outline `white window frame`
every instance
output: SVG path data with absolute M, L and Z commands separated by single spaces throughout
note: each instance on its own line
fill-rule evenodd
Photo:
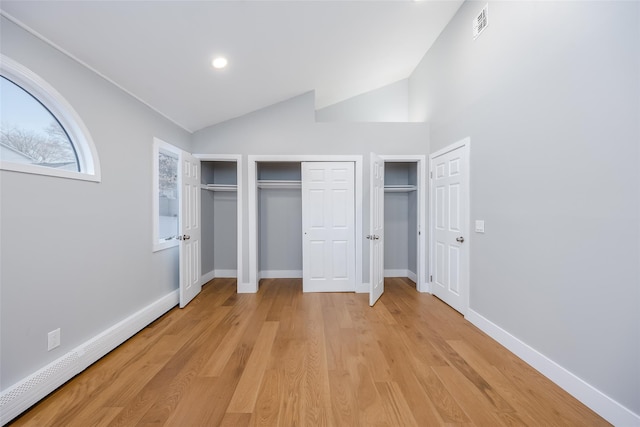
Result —
M 57 177 L 97 182 L 101 182 L 100 164 L 96 148 L 88 130 L 78 114 L 64 98 L 48 83 L 30 70 L 5 55 L 0 54 L 0 74 L 18 85 L 44 105 L 59 122 L 67 133 L 78 157 L 79 172 L 63 170 L 42 166 L 9 162 L 0 160 L 0 169 L 4 170 Z
M 182 195 L 180 182 L 181 178 L 181 158 L 182 150 L 177 147 L 158 138 L 153 138 L 153 184 L 152 193 L 153 197 L 152 218 L 152 223 L 153 229 L 152 234 L 153 238 L 152 245 L 152 251 L 155 252 L 178 246 L 180 242 L 176 239 L 167 241 L 159 239 L 159 226 L 160 222 L 159 217 L 159 203 L 160 199 L 159 194 L 159 155 L 162 151 L 167 152 L 178 157 L 178 168 L 177 172 L 178 176 L 178 198 L 180 206 L 178 211 L 181 215 L 181 195 Z

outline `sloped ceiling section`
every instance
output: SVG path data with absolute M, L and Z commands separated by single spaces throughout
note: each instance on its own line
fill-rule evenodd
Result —
M 420 60 L 461 5 L 462 0 L 440 1 L 88 1 L 21 1 L 3 0 L 0 4 L 3 14 L 43 38 L 102 75 L 188 131 L 195 131 L 315 89 L 318 109 L 408 77 Z M 227 57 L 230 65 L 222 71 L 214 70 L 209 63 L 219 54 Z

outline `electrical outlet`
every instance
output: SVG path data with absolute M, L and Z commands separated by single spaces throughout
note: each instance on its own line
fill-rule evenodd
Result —
M 49 351 L 59 346 L 60 346 L 60 337 L 61 333 L 60 328 L 57 329 L 48 333 L 48 351 Z

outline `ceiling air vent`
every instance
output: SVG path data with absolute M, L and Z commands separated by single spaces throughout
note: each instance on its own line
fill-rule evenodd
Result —
M 473 21 L 473 35 L 474 41 L 488 25 L 488 3 L 481 11 Z

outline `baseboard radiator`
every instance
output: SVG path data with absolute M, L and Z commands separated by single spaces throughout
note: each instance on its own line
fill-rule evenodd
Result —
M 4 425 L 81 372 L 172 308 L 178 304 L 180 293 L 176 290 L 139 311 L 72 350 L 61 357 L 0 393 L 0 425 Z

